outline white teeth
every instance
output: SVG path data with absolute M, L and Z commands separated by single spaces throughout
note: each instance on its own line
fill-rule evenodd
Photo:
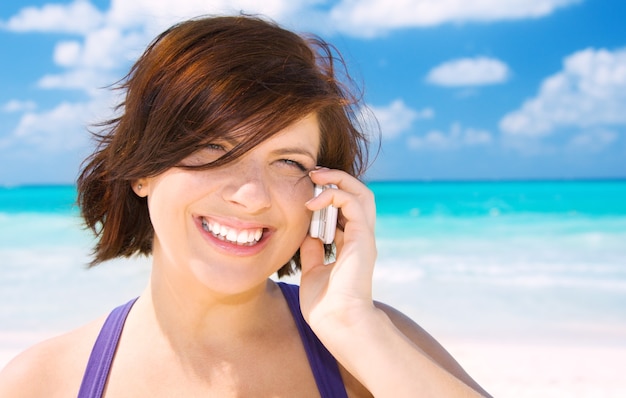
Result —
M 263 228 L 244 230 L 239 231 L 220 224 L 213 221 L 207 221 L 203 219 L 202 222 L 202 226 L 205 231 L 210 232 L 216 237 L 222 240 L 226 240 L 241 245 L 250 245 L 254 244 L 260 240 L 263 234 Z
M 236 242 L 237 240 L 237 231 L 230 229 L 227 234 L 226 239 L 230 241 Z
M 248 237 L 249 235 L 247 231 L 242 231 L 237 235 L 237 239 L 236 240 L 238 244 L 248 243 Z

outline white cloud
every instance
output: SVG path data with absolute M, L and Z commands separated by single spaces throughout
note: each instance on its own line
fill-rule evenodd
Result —
M 9 113 L 13 113 L 33 111 L 37 108 L 37 104 L 33 101 L 10 100 L 1 107 L 2 112 Z
M 626 52 L 626 48 L 613 51 L 602 49 L 586 49 L 570 55 L 565 59 L 562 71 L 545 79 L 542 84 L 536 97 L 526 101 L 521 108 L 504 116 L 500 122 L 500 128 L 505 134 L 521 136 L 544 136 L 564 127 L 585 129 L 590 127 L 626 125 Z
M 86 67 L 104 69 L 114 69 L 129 61 L 127 54 L 132 51 L 134 45 L 143 44 L 143 40 L 132 34 L 126 34 L 114 28 L 107 27 L 91 33 L 86 37 L 81 56 L 81 65 Z
M 432 84 L 446 86 L 474 86 L 496 84 L 505 82 L 510 74 L 508 66 L 503 62 L 497 59 L 485 57 L 477 57 L 473 58 L 465 58 L 453 60 L 439 65 L 431 70 L 425 79 Z
M 427 108 L 417 111 L 407 106 L 401 99 L 397 99 L 387 106 L 383 107 L 370 107 L 374 113 L 380 125 L 383 137 L 386 138 L 394 138 L 409 130 L 414 122 L 419 119 L 428 119 L 434 117 L 434 112 L 431 108 Z
M 65 41 L 57 43 L 54 54 L 54 62 L 65 69 L 61 73 L 44 75 L 38 82 L 39 87 L 44 88 L 82 90 L 91 96 L 98 95 L 102 88 L 114 82 L 124 75 L 132 59 L 136 58 L 149 40 L 147 36 L 136 32 L 125 32 L 109 26 L 105 26 L 87 34 L 82 41 Z
M 454 123 L 450 128 L 448 133 L 437 130 L 433 130 L 421 136 L 412 136 L 408 137 L 407 142 L 409 148 L 415 150 L 450 150 L 457 149 L 461 147 L 471 147 L 485 145 L 490 145 L 493 141 L 492 134 L 487 130 L 471 128 L 464 128 L 458 123 Z
M 77 41 L 64 41 L 57 43 L 55 48 L 53 58 L 55 63 L 60 66 L 67 67 L 75 66 L 79 59 L 81 48 L 81 44 Z
M 66 72 L 59 74 L 53 74 L 45 75 L 37 82 L 38 86 L 44 89 L 52 89 L 79 90 L 91 96 L 103 95 L 104 87 L 113 83 L 115 79 L 120 78 L 112 73 L 108 73 L 94 69 L 84 68 L 72 69 Z
M 17 127 L 14 131 L 11 139 L 26 145 L 50 152 L 70 150 L 84 146 L 87 141 L 88 134 L 85 129 L 85 120 L 81 117 L 76 115 L 85 115 L 90 113 L 87 104 L 73 104 L 64 102 L 50 110 L 38 113 L 33 112 L 29 112 L 23 115 Z
M 605 129 L 594 129 L 577 134 L 571 138 L 567 146 L 568 149 L 573 150 L 589 152 L 599 152 L 617 141 L 619 137 L 618 133 L 614 131 Z
M 268 0 L 264 1 L 252 0 L 214 0 L 210 1 L 202 0 L 112 0 L 110 10 L 108 14 L 108 22 L 113 26 L 124 28 L 135 28 L 140 25 L 151 36 L 176 22 L 201 15 L 210 15 L 237 14 L 241 12 L 265 15 L 278 20 L 282 20 L 298 12 L 302 12 L 311 3 L 315 3 L 315 0 Z
M 72 33 L 84 34 L 92 30 L 98 26 L 103 22 L 103 14 L 87 0 L 76 0 L 69 4 L 46 4 L 40 8 L 34 7 L 28 7 L 24 8 L 16 15 L 3 24 L 3 27 L 8 30 L 20 32 L 32 31 L 47 32 Z
M 330 16 L 341 31 L 357 36 L 372 36 L 387 32 L 394 29 L 416 27 L 429 27 L 447 23 L 484 22 L 544 17 L 549 15 L 557 9 L 579 3 L 583 0 L 482 0 L 478 1 L 456 0 L 395 0 L 391 6 L 389 0 L 343 0 L 332 9 Z
M 95 96 L 84 102 L 72 102 L 64 101 L 49 109 L 37 110 L 35 105 L 29 102 L 21 103 L 20 111 L 23 111 L 16 127 L 7 135 L 3 139 L 0 148 L 27 148 L 31 151 L 46 153 L 65 153 L 83 149 L 89 145 L 91 136 L 88 131 L 88 126 L 97 121 L 112 116 L 111 111 L 114 103 L 112 95 L 100 93 L 99 97 Z

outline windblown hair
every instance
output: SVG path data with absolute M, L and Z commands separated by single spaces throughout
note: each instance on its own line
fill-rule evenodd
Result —
M 197 18 L 175 25 L 161 34 L 153 41 L 116 88 L 125 91 L 125 97 L 116 109 L 118 116 L 98 125 L 100 130 L 94 134 L 98 144 L 94 153 L 86 159 L 77 182 L 79 206 L 86 225 L 98 237 L 91 266 L 113 258 L 151 253 L 154 230 L 150 222 L 146 198 L 137 197 L 131 187 L 132 182 L 142 178 L 156 176 L 173 167 L 181 167 L 181 161 L 210 142 L 225 135 L 243 137 L 239 144 L 215 162 L 193 168 L 206 169 L 221 166 L 237 159 L 265 140 L 310 113 L 316 113 L 320 124 L 321 142 L 318 165 L 343 170 L 356 177 L 362 176 L 367 165 L 367 138 L 359 128 L 360 96 L 350 91 L 354 86 L 346 71 L 345 64 L 334 48 L 319 38 L 298 35 L 261 18 L 246 16 Z M 287 275 L 300 266 L 298 252 L 278 271 L 279 276 Z

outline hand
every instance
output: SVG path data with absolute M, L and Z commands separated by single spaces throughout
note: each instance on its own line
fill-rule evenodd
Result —
M 310 173 L 313 182 L 320 185 L 333 184 L 337 185 L 337 189 L 328 189 L 305 205 L 312 211 L 318 210 L 331 204 L 340 210 L 340 222 L 344 227 L 343 231 L 337 230 L 335 235 L 336 259 L 334 263 L 324 265 L 324 249 L 321 241 L 307 236 L 300 249 L 302 272 L 300 292 L 301 310 L 308 323 L 318 334 L 323 333 L 323 328 L 330 329 L 336 326 L 336 322 L 358 322 L 360 314 L 364 311 L 374 310 L 372 298 L 372 280 L 376 254 L 375 238 L 374 234 L 376 213 L 373 193 L 361 182 L 343 171 L 326 169 L 318 169 Z
M 336 261 L 325 266 L 323 243 L 318 239 L 306 237 L 300 248 L 302 271 L 300 291 L 300 304 L 303 315 L 317 336 L 343 367 L 375 397 L 408 397 L 421 396 L 472 397 L 479 396 L 478 391 L 484 392 L 454 361 L 441 347 L 417 325 L 395 317 L 409 333 L 405 334 L 393 321 L 386 312 L 375 307 L 372 298 L 372 280 L 376 254 L 374 229 L 376 212 L 373 194 L 366 186 L 350 175 L 338 170 L 320 169 L 310 173 L 312 181 L 318 185 L 335 184 L 339 189 L 327 189 L 305 205 L 311 210 L 318 210 L 331 204 L 339 208 L 344 231 L 337 230 L 335 240 L 337 250 Z M 431 357 L 428 352 L 438 354 Z

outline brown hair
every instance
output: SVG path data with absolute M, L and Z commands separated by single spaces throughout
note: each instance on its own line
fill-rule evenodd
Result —
M 135 195 L 130 184 L 138 179 L 157 175 L 172 167 L 179 167 L 182 160 L 216 138 L 226 134 L 246 137 L 236 147 L 216 161 L 198 168 L 205 169 L 222 165 L 237 159 L 255 146 L 306 115 L 315 112 L 320 123 L 321 141 L 318 165 L 343 170 L 357 177 L 362 175 L 366 167 L 367 139 L 358 128 L 359 98 L 346 88 L 353 87 L 347 73 L 337 74 L 336 63 L 345 71 L 345 64 L 334 48 L 319 38 L 300 36 L 261 18 L 246 16 L 228 17 L 204 17 L 177 24 L 159 35 L 148 47 L 117 87 L 125 91 L 125 99 L 118 106 L 119 116 L 100 124 L 101 131 L 95 134 L 98 144 L 96 151 L 86 160 L 77 182 L 79 207 L 86 224 L 98 237 L 91 266 L 116 257 L 151 253 L 153 234 L 146 200 Z M 290 274 L 294 267 L 299 268 L 299 256 L 297 252 L 291 261 L 279 270 L 279 276 Z

